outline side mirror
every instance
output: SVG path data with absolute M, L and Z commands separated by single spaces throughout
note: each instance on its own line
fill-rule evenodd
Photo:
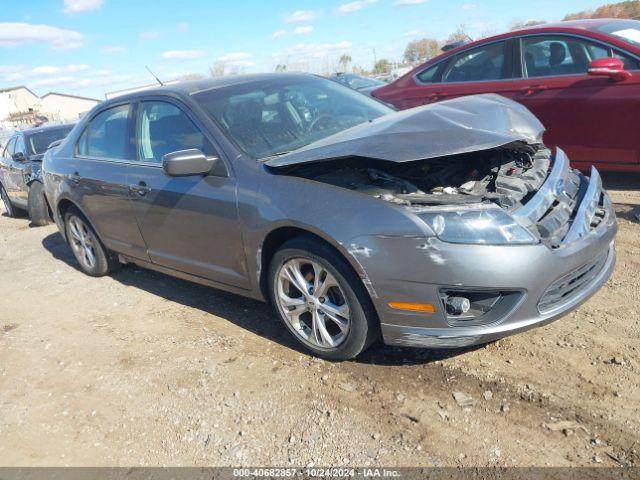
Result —
M 49 150 L 53 148 L 58 147 L 63 141 L 63 139 L 60 139 L 53 142 L 48 145 L 47 150 Z
M 164 171 L 166 175 L 174 177 L 187 176 L 204 175 L 208 174 L 219 160 L 217 157 L 206 157 L 203 152 L 197 149 L 188 149 L 169 153 L 163 156 L 162 161 Z
M 12 157 L 13 160 L 18 162 L 22 162 L 26 161 L 26 158 L 23 152 L 17 152 L 13 154 Z
M 593 60 L 589 65 L 588 74 L 592 76 L 603 76 L 608 77 L 615 81 L 622 81 L 629 78 L 633 75 L 624 69 L 624 64 L 622 60 L 615 58 L 606 57 Z

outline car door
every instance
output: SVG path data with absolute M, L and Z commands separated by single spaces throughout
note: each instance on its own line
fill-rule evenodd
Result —
M 166 176 L 161 165 L 163 156 L 172 152 L 190 149 L 198 149 L 208 156 L 220 156 L 198 121 L 183 104 L 167 98 L 141 100 L 137 107 L 135 133 L 138 164 L 129 169 L 128 181 L 131 186 L 134 206 L 141 232 L 146 243 L 151 261 L 162 266 L 229 285 L 245 288 L 249 286 L 236 199 L 236 182 L 227 166 L 220 162 L 221 169 L 208 175 L 174 177 Z
M 131 121 L 132 110 L 129 102 L 108 107 L 94 115 L 78 139 L 73 158 L 66 162 L 68 184 L 72 190 L 71 195 L 88 217 L 89 222 L 93 225 L 101 239 L 109 249 L 132 257 L 148 261 L 145 245 L 136 221 L 127 180 L 128 169 L 134 158 Z
M 10 184 L 10 171 L 12 159 L 13 150 L 15 145 L 15 136 L 9 139 L 6 145 L 3 149 L 2 154 L 0 158 L 0 182 L 6 190 L 8 195 L 13 188 Z
M 515 80 L 516 92 L 514 99 L 528 107 L 546 127 L 545 142 L 548 146 L 559 146 L 565 150 L 576 167 L 587 168 L 593 164 L 604 166 L 637 164 L 639 160 L 640 140 L 634 129 L 640 118 L 640 64 L 637 60 L 602 43 L 571 35 L 542 34 L 521 37 L 519 55 L 522 66 L 522 78 Z M 613 55 L 619 56 L 633 73 L 630 79 L 615 81 L 609 78 L 588 76 L 589 61 Z
M 23 134 L 20 134 L 15 137 L 15 141 L 13 149 L 13 153 L 8 162 L 8 178 L 7 182 L 10 186 L 7 192 L 12 202 L 18 207 L 25 209 L 27 208 L 28 189 L 26 183 L 25 174 L 29 168 L 28 156 Z
M 490 93 L 511 95 L 513 90 L 512 75 L 512 45 L 510 40 L 500 40 L 465 50 L 415 75 L 415 86 L 405 90 L 402 94 L 401 106 L 394 100 L 390 100 L 400 108 L 408 108 L 467 95 Z

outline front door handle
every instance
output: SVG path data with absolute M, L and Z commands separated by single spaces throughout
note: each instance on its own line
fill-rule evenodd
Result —
M 74 172 L 69 178 L 71 182 L 77 185 L 78 184 L 79 184 L 82 178 L 79 174 L 78 172 Z
M 549 88 L 545 85 L 530 85 L 532 86 L 528 86 L 524 87 L 518 91 L 519 93 L 520 94 L 524 96 L 529 96 L 546 90 Z
M 137 193 L 140 196 L 144 196 L 148 194 L 151 190 L 144 181 L 142 181 L 137 184 L 131 184 L 129 187 L 130 191 Z

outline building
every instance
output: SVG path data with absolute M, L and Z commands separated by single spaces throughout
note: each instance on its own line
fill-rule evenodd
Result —
M 39 108 L 40 98 L 25 86 L 12 87 L 14 88 L 0 89 L 0 122 L 11 122 L 11 118 L 27 117 L 36 112 Z M 15 123 L 21 123 L 18 119 Z
M 12 88 L 0 89 L 0 126 L 9 129 L 21 129 L 40 124 L 44 122 L 63 123 L 77 121 L 81 115 L 89 110 L 100 102 L 100 100 L 73 95 L 52 92 L 39 97 L 25 86 L 17 86 Z
M 84 114 L 101 101 L 91 98 L 55 92 L 50 92 L 41 97 L 41 113 L 51 121 L 56 122 L 71 122 L 76 121 Z

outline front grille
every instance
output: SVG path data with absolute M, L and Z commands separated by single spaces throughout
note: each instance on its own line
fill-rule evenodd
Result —
M 592 169 L 590 177 L 586 177 L 571 169 L 568 159 L 562 150 L 557 149 L 556 155 L 553 166 L 544 183 L 527 203 L 513 213 L 520 223 L 537 232 L 542 241 L 552 248 L 558 248 L 576 241 L 585 236 L 600 224 L 605 217 L 609 206 L 607 196 L 603 193 L 600 176 L 596 170 Z M 548 155 L 548 150 L 544 150 L 539 154 Z
M 570 302 L 580 295 L 583 290 L 587 288 L 603 269 L 608 259 L 609 252 L 607 251 L 595 260 L 583 266 L 564 276 L 550 285 L 542 296 L 538 304 L 538 308 L 541 313 L 545 313 Z

